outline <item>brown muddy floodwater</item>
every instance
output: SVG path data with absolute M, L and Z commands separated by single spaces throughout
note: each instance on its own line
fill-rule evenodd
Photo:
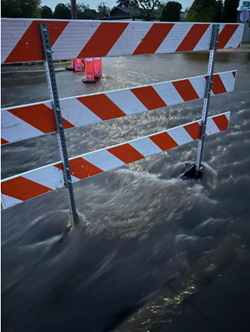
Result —
M 183 181 L 178 178 L 186 161 L 195 161 L 197 142 L 191 143 L 112 171 L 88 179 L 74 185 L 75 199 L 81 221 L 63 242 L 58 242 L 58 237 L 67 218 L 67 196 L 63 188 L 9 209 L 2 211 L 2 327 L 5 332 L 63 332 L 74 331 L 93 332 L 106 331 L 127 332 L 148 331 L 152 332 L 209 331 L 245 332 L 250 330 L 249 312 L 250 308 L 250 131 L 250 52 L 231 51 L 218 52 L 216 60 L 215 72 L 237 69 L 236 91 L 211 98 L 209 115 L 232 111 L 228 131 L 206 138 L 203 160 L 206 168 L 202 181 Z M 87 94 L 206 74 L 208 53 L 186 53 L 112 58 L 103 58 L 103 78 L 95 84 L 85 86 L 81 81 L 83 73 L 61 72 L 56 74 L 60 97 Z M 202 101 L 194 101 L 175 106 L 67 131 L 67 144 L 70 157 L 193 121 L 201 117 Z M 2 148 L 2 174 L 3 178 L 42 166 L 59 160 L 55 134 L 16 143 Z M 7 78 L 2 80 L 2 107 L 12 106 L 46 100 L 49 98 L 45 75 L 29 78 Z

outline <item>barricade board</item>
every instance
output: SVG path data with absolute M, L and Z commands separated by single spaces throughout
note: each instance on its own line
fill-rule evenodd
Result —
M 203 98 L 206 84 L 206 76 L 198 76 L 180 80 L 158 83 L 151 85 L 112 91 L 84 96 L 60 99 L 61 110 L 63 119 L 64 129 L 69 129 L 77 127 L 144 112 L 189 101 Z M 6 144 L 50 133 L 55 132 L 54 118 L 50 100 L 44 102 L 3 109 L 1 111 L 1 144 Z M 220 73 L 214 75 L 211 95 L 215 95 L 233 91 L 236 77 L 236 71 L 229 71 Z
M 37 61 L 43 61 L 43 58 L 38 23 L 47 23 L 49 28 L 50 42 L 53 54 L 53 60 L 59 60 L 94 57 L 119 56 L 181 52 L 209 50 L 210 46 L 212 27 L 213 23 L 199 23 L 179 22 L 175 23 L 131 22 L 112 22 L 77 20 L 48 20 L 26 19 L 1 19 L 2 26 L 1 33 L 2 40 L 1 55 L 1 59 L 2 63 L 28 62 Z M 218 48 L 235 48 L 239 47 L 242 39 L 244 24 L 232 23 L 220 23 L 220 28 Z
M 97 174 L 126 165 L 127 164 L 176 147 L 193 141 L 199 139 L 201 120 L 199 120 L 147 136 L 117 145 L 88 153 L 69 159 L 70 170 L 73 183 Z M 56 163 L 12 177 L 6 179 L 2 181 L 2 203 L 4 208 L 10 207 L 62 187 L 64 186 L 62 163 Z M 230 112 L 225 113 L 207 118 L 206 135 L 209 136 L 215 134 L 227 129 L 230 116 Z
M 230 112 L 221 114 L 207 118 L 210 96 L 234 90 L 236 70 L 213 75 L 216 49 L 237 48 L 241 43 L 244 25 L 236 23 L 199 23 L 179 22 L 175 23 L 163 22 L 159 23 L 149 22 L 115 22 L 68 20 L 6 19 L 2 19 L 2 39 L 1 58 L 2 63 L 31 62 L 44 61 L 51 101 L 2 109 L 2 145 L 50 133 L 56 131 L 59 144 L 61 162 L 49 165 L 2 180 L 2 204 L 5 209 L 65 186 L 69 196 L 69 218 L 70 228 L 77 222 L 77 218 L 72 183 L 86 178 L 168 150 L 195 140 L 199 140 L 195 170 L 196 179 L 201 175 L 201 156 L 205 137 L 227 129 Z M 54 60 L 97 58 L 108 56 L 120 56 L 199 51 L 210 50 L 207 75 L 125 89 L 63 99 L 59 100 L 53 63 Z M 141 138 L 68 159 L 64 130 L 130 115 L 177 104 L 204 97 L 202 119 Z

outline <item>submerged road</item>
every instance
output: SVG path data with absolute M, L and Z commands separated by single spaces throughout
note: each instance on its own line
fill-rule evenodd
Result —
M 59 244 L 57 238 L 67 217 L 67 197 L 63 189 L 48 194 L 9 209 L 2 212 L 2 330 L 17 332 L 70 331 L 151 331 L 166 331 L 175 332 L 184 330 L 197 331 L 250 331 L 249 319 L 250 233 L 249 219 L 250 213 L 249 199 L 250 195 L 250 52 L 237 52 L 233 51 L 218 52 L 216 60 L 215 72 L 237 69 L 236 87 L 234 92 L 211 98 L 209 115 L 231 111 L 230 125 L 228 131 L 206 138 L 203 160 L 207 167 L 202 182 L 182 181 L 178 178 L 186 161 L 194 161 L 197 142 L 192 143 L 77 183 L 74 187 L 77 208 L 82 222 Z M 207 70 L 208 53 L 188 53 L 184 54 L 103 58 L 103 78 L 94 85 L 82 85 L 82 73 L 60 72 L 56 74 L 60 97 L 86 94 L 205 74 Z M 67 132 L 67 144 L 70 156 L 123 142 L 201 118 L 202 101 L 194 101 L 172 107 L 75 129 Z M 59 160 L 55 135 L 19 142 L 2 148 L 2 174 L 3 178 Z M 2 107 L 6 107 L 45 100 L 49 99 L 45 75 L 30 78 L 7 78 L 2 80 Z M 85 217 L 88 224 L 84 228 Z

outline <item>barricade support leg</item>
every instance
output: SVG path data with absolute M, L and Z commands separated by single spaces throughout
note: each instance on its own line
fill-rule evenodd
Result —
M 71 177 L 66 144 L 61 112 L 59 99 L 54 68 L 49 36 L 48 27 L 46 23 L 40 23 L 39 26 L 41 37 L 42 47 L 47 79 L 50 96 L 54 117 L 58 143 L 60 155 L 62 163 L 64 178 L 64 184 L 67 190 L 69 199 L 69 222 L 67 226 L 66 226 L 68 230 L 72 229 L 74 225 L 78 222 L 78 216 L 76 210 Z
M 198 142 L 198 146 L 197 153 L 196 162 L 191 164 L 187 163 L 185 165 L 185 172 L 181 176 L 182 179 L 189 179 L 191 178 L 200 179 L 205 168 L 201 163 L 202 154 L 204 146 L 204 141 L 208 114 L 210 99 L 212 85 L 213 81 L 213 77 L 215 61 L 220 25 L 218 24 L 213 24 L 212 29 L 212 33 L 210 47 L 210 53 L 209 57 L 208 70 L 206 80 L 206 84 L 204 98 L 202 114 L 201 127 L 200 136 Z

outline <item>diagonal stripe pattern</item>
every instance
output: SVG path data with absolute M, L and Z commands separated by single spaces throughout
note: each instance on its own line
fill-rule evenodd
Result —
M 199 138 L 201 120 L 193 122 L 157 133 L 121 144 L 81 155 L 70 159 L 69 163 L 73 182 L 76 182 L 92 176 L 127 164 L 176 147 L 193 141 Z M 50 165 L 3 180 L 1 185 L 2 195 L 2 202 L 4 209 L 44 194 L 48 192 L 64 186 L 62 166 L 60 162 L 55 164 Z M 208 118 L 206 130 L 206 135 L 208 136 L 227 129 L 230 116 L 230 112 L 217 115 Z
M 206 82 L 205 76 L 199 76 L 191 78 L 166 82 L 145 86 L 128 89 L 119 90 L 78 97 L 60 99 L 64 129 L 68 129 L 86 125 L 148 111 L 197 99 L 204 97 L 205 86 Z M 44 102 L 19 107 L 2 109 L 1 114 L 2 119 L 1 128 L 1 143 L 2 145 L 50 133 L 55 131 L 54 120 L 50 102 Z M 232 91 L 234 90 L 236 71 L 231 71 L 215 74 L 214 73 L 212 89 L 214 95 Z
M 167 53 L 209 50 L 212 28 L 212 23 L 190 23 L 186 22 L 170 23 L 134 22 L 114 22 L 69 20 L 48 20 L 8 19 L 1 19 L 2 27 L 1 31 L 2 39 L 1 58 L 2 63 L 9 63 L 35 61 L 42 61 L 42 55 L 38 24 L 43 22 L 48 24 L 49 31 L 54 60 L 59 60 L 94 57 L 135 55 L 142 54 Z M 218 48 L 237 48 L 242 40 L 244 24 L 227 24 L 221 23 Z

